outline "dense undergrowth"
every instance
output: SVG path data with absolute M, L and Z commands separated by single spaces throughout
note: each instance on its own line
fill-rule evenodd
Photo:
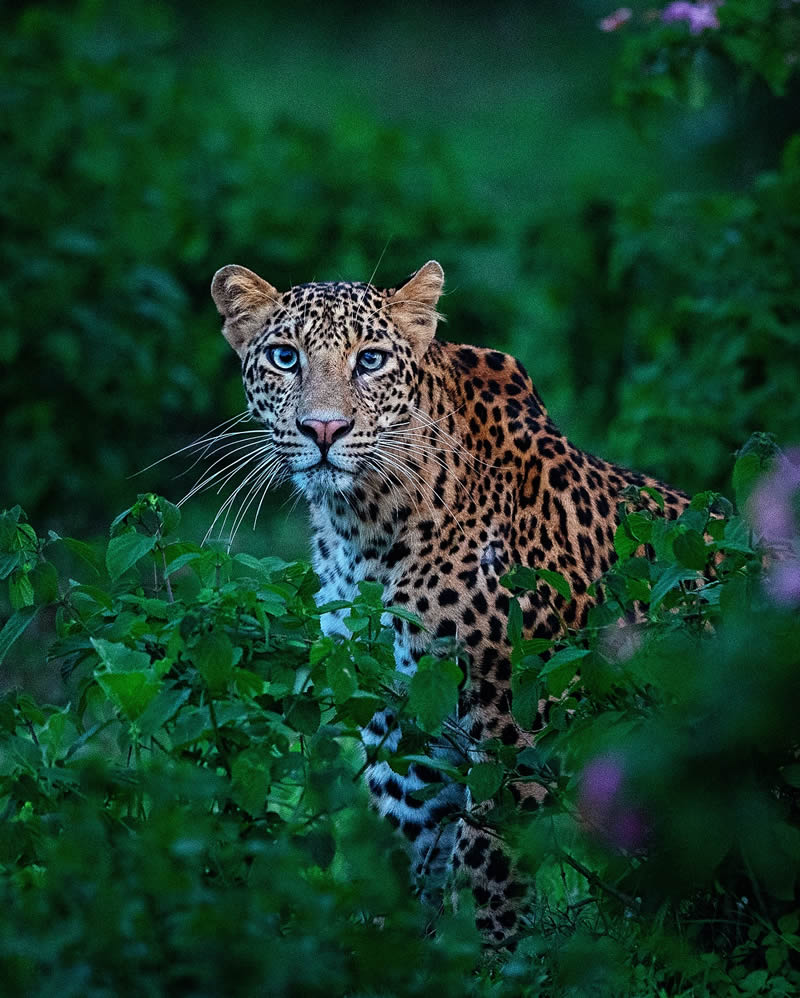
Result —
M 522 751 L 487 742 L 483 761 L 446 766 L 448 777 L 466 782 L 475 801 L 495 800 L 486 822 L 502 826 L 538 887 L 538 899 L 514 954 L 482 955 L 466 893 L 426 936 L 427 913 L 413 894 L 401 842 L 368 808 L 360 774 L 366 757 L 358 727 L 389 701 L 402 717 L 403 742 L 388 762 L 399 771 L 422 755 L 455 706 L 461 676 L 456 645 L 424 660 L 411 680 L 394 671 L 392 637 L 379 585 L 364 583 L 346 618 L 350 639 L 324 638 L 314 597 L 319 583 L 307 565 L 204 548 L 178 539 L 179 512 L 150 493 L 114 520 L 108 542 L 98 547 L 55 535 L 39 536 L 18 506 L 0 518 L 0 560 L 15 611 L 0 633 L 0 657 L 14 656 L 16 638 L 36 621 L 47 658 L 60 664 L 69 702 L 55 707 L 13 690 L 0 702 L 0 893 L 4 915 L 0 961 L 6 989 L 28 995 L 227 994 L 724 995 L 794 995 L 800 985 L 797 883 L 800 861 L 797 745 L 800 563 L 774 525 L 786 522 L 800 469 L 761 438 L 738 459 L 734 476 L 740 505 L 751 492 L 748 519 L 717 493 L 701 493 L 674 524 L 648 513 L 635 489 L 623 499 L 616 543 L 619 560 L 598 585 L 604 596 L 584 630 L 553 642 L 523 636 L 515 602 L 507 625 L 514 645 L 513 714 L 527 727 L 543 693 L 562 698 L 536 747 Z M 532 778 L 551 786 L 550 804 L 534 816 L 516 814 L 509 784 Z M 785 554 L 765 578 L 752 529 Z M 537 587 L 538 572 L 518 567 L 505 580 L 513 592 Z M 637 604 L 647 621 L 620 629 L 617 623 Z M 567 581 L 547 572 L 547 582 L 560 591 Z

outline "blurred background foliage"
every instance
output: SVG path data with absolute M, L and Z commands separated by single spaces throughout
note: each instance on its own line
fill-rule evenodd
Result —
M 525 362 L 556 419 L 578 443 L 615 460 L 650 470 L 688 490 L 723 485 L 733 450 L 757 428 L 787 439 L 798 435 L 800 148 L 788 141 L 800 122 L 800 91 L 793 76 L 797 4 L 758 0 L 724 5 L 731 30 L 691 35 L 684 24 L 654 24 L 644 4 L 613 34 L 597 30 L 606 6 L 596 0 L 450 8 L 438 4 L 376 5 L 365 19 L 346 6 L 122 4 L 87 2 L 3 7 L 0 49 L 0 261 L 0 352 L 2 504 L 19 502 L 41 522 L 97 531 L 138 490 L 149 487 L 179 499 L 191 482 L 172 479 L 185 465 L 169 461 L 131 483 L 127 477 L 242 409 L 238 366 L 221 339 L 207 284 L 217 267 L 243 262 L 280 287 L 313 279 L 367 279 L 390 285 L 432 256 L 442 260 L 448 278 L 445 337 L 507 349 Z M 248 545 L 297 555 L 299 532 L 284 509 Z M 195 501 L 197 523 L 208 522 L 211 506 Z
M 798 689 L 799 518 L 800 354 L 800 5 L 792 0 L 732 0 L 611 9 L 596 0 L 504 6 L 372 5 L 368 19 L 345 4 L 209 8 L 185 3 L 125 5 L 91 2 L 3 6 L 0 41 L 0 380 L 3 408 L 0 561 L 2 588 L 0 735 L 0 976 L 8 993 L 37 995 L 468 994 L 479 996 L 795 996 L 800 988 Z M 482 954 L 467 897 L 426 935 L 427 916 L 411 893 L 398 838 L 365 807 L 359 728 L 380 702 L 397 704 L 414 757 L 457 700 L 452 668 L 434 659 L 399 692 L 379 587 L 366 584 L 349 612 L 350 641 L 321 637 L 309 565 L 256 554 L 305 554 L 304 531 L 276 497 L 269 519 L 232 554 L 196 543 L 214 514 L 214 497 L 179 510 L 145 488 L 179 499 L 178 460 L 126 477 L 241 410 L 238 366 L 221 339 L 207 284 L 219 265 L 241 261 L 282 287 L 314 278 L 370 278 L 389 285 L 434 255 L 448 272 L 445 336 L 507 349 L 523 358 L 559 423 L 582 446 L 661 475 L 690 491 L 732 487 L 737 506 L 706 490 L 675 523 L 658 522 L 627 495 L 614 545 L 621 558 L 598 585 L 606 596 L 584 631 L 555 641 L 545 662 L 514 628 L 513 715 L 526 727 L 542 694 L 560 697 L 543 738 L 521 753 L 497 744 L 450 774 L 496 807 L 482 819 L 511 835 L 538 886 L 538 900 L 515 953 Z M 515 818 L 508 785 L 531 777 L 550 785 L 550 806 Z M 614 619 L 637 604 L 647 620 L 622 632 Z M 760 539 L 784 555 L 766 571 Z

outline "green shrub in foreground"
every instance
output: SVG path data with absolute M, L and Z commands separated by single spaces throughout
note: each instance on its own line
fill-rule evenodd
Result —
M 447 770 L 469 784 L 474 799 L 495 799 L 487 823 L 503 825 L 538 881 L 538 902 L 514 954 L 481 955 L 467 896 L 425 936 L 429 915 L 414 897 L 399 839 L 367 807 L 359 726 L 389 700 L 403 717 L 404 739 L 391 765 L 402 769 L 439 730 L 458 697 L 458 648 L 440 649 L 409 682 L 395 673 L 380 587 L 367 584 L 347 612 L 351 639 L 336 642 L 320 634 L 316 579 L 308 566 L 226 553 L 177 540 L 178 511 L 163 499 L 145 495 L 115 521 L 105 551 L 54 535 L 40 539 L 17 507 L 0 517 L 0 574 L 8 580 L 12 612 L 0 633 L 0 657 L 14 657 L 14 641 L 36 618 L 50 658 L 60 661 L 70 702 L 65 706 L 45 706 L 16 689 L 0 701 L 0 970 L 8 990 L 32 995 L 249 994 L 703 995 L 794 994 L 800 986 L 797 877 L 800 866 L 796 750 L 800 622 L 761 585 L 761 559 L 752 546 L 749 526 L 724 499 L 706 492 L 673 524 L 651 518 L 633 493 L 625 497 L 616 544 L 620 560 L 599 586 L 605 595 L 585 631 L 553 644 L 523 637 L 513 609 L 508 632 L 515 645 L 514 713 L 524 725 L 542 692 L 563 697 L 542 740 L 522 753 L 489 743 L 484 761 Z M 549 808 L 530 817 L 514 814 L 509 782 L 542 779 L 553 788 Z M 742 501 L 762 468 L 758 446 L 739 458 L 735 480 Z M 512 591 L 567 581 L 520 568 L 505 580 Z M 637 604 L 646 622 L 620 631 L 616 619 Z M 754 501 L 767 507 L 777 494 L 772 476 Z

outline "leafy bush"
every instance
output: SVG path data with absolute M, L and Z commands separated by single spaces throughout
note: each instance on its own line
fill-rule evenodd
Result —
M 488 742 L 486 761 L 447 767 L 449 777 L 467 782 L 475 800 L 495 799 L 486 820 L 510 834 L 540 888 L 533 918 L 514 953 L 482 958 L 467 896 L 425 936 L 426 913 L 414 898 L 400 841 L 368 809 L 361 778 L 365 755 L 359 728 L 388 701 L 402 717 L 404 741 L 388 762 L 400 771 L 420 755 L 456 704 L 461 670 L 445 657 L 430 657 L 410 680 L 396 672 L 380 585 L 364 583 L 346 618 L 351 639 L 321 636 L 316 578 L 306 564 L 229 554 L 178 540 L 176 507 L 148 493 L 116 519 L 104 550 L 53 534 L 39 539 L 18 506 L 0 518 L 0 556 L 14 611 L 0 633 L 0 657 L 8 658 L 35 617 L 55 632 L 46 647 L 68 682 L 69 704 L 49 707 L 16 690 L 0 704 L 0 890 L 9 919 L 0 938 L 0 959 L 7 984 L 28 994 L 217 994 L 429 994 L 431 989 L 482 995 L 603 993 L 792 994 L 800 983 L 796 877 L 800 869 L 796 749 L 798 618 L 763 582 L 749 524 L 715 493 L 699 494 L 678 521 L 665 522 L 645 511 L 634 489 L 622 502 L 616 563 L 597 586 L 601 599 L 584 631 L 550 642 L 524 638 L 513 599 L 508 633 L 514 641 L 514 714 L 527 727 L 541 694 L 561 697 L 537 746 L 522 752 Z M 797 467 L 784 462 L 750 502 L 767 515 L 792 495 Z M 532 778 L 551 786 L 550 806 L 534 816 L 515 814 L 509 783 Z M 734 479 L 742 505 L 769 456 L 769 440 L 745 449 Z M 518 568 L 505 581 L 512 590 L 568 584 L 558 575 Z M 620 630 L 618 619 L 638 607 L 644 623 Z
M 800 828 L 797 747 L 800 554 L 797 525 L 798 454 L 776 458 L 768 435 L 743 448 L 734 470 L 735 507 L 715 492 L 700 493 L 675 523 L 651 517 L 634 491 L 622 498 L 616 564 L 596 586 L 599 602 L 585 630 L 545 643 L 525 637 L 512 599 L 513 713 L 527 727 L 542 693 L 560 698 L 537 745 L 522 752 L 487 742 L 485 759 L 447 770 L 494 807 L 482 820 L 502 827 L 537 883 L 537 899 L 514 953 L 482 954 L 467 895 L 429 929 L 397 837 L 367 809 L 360 727 L 385 702 L 402 716 L 404 739 L 389 765 L 401 769 L 422 754 L 457 701 L 459 647 L 438 648 L 411 680 L 396 673 L 380 587 L 366 584 L 348 611 L 349 640 L 324 638 L 309 565 L 229 553 L 178 539 L 179 511 L 149 493 L 115 519 L 104 543 L 38 533 L 18 506 L 0 516 L 0 579 L 5 580 L 0 648 L 5 687 L 26 679 L 0 699 L 0 970 L 7 990 L 33 995 L 370 994 L 788 996 L 800 991 Z M 210 396 L 223 346 L 206 299 L 205 280 L 221 262 L 266 260 L 278 285 L 312 276 L 369 275 L 387 244 L 385 272 L 409 272 L 426 253 L 457 261 L 452 333 L 536 358 L 535 376 L 578 437 L 611 455 L 689 484 L 721 488 L 731 450 L 755 425 L 796 437 L 797 295 L 800 152 L 789 140 L 779 169 L 726 192 L 609 199 L 580 206 L 573 218 L 520 215 L 508 226 L 474 197 L 452 151 L 440 139 L 342 115 L 328 130 L 276 119 L 262 129 L 206 100 L 207 82 L 173 72 L 169 20 L 155 7 L 124 29 L 98 4 L 65 9 L 30 7 L 12 21 L 0 47 L 5 165 L 0 175 L 3 438 L 6 489 L 52 523 L 90 521 L 123 503 L 122 476 L 167 450 L 226 400 L 238 409 L 238 376 Z M 717 9 L 720 28 L 693 34 L 685 23 L 646 22 L 626 39 L 618 91 L 627 107 L 657 109 L 666 100 L 704 106 L 721 81 L 742 74 L 790 94 L 796 83 L 796 4 L 731 0 Z M 547 783 L 549 806 L 534 815 L 516 813 L 509 785 L 523 779 Z M 505 580 L 511 592 L 567 580 L 533 569 L 515 569 Z M 765 560 L 756 533 L 774 549 Z

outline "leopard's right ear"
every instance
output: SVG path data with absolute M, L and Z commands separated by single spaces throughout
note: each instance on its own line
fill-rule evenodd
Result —
M 244 355 L 251 339 L 263 326 L 264 320 L 279 304 L 280 294 L 275 288 L 247 268 L 237 265 L 228 265 L 217 271 L 212 281 L 211 294 L 218 310 L 224 321 L 222 333 L 240 357 Z

